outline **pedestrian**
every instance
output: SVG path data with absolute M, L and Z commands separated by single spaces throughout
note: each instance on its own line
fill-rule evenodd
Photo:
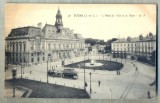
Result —
M 148 98 L 148 99 L 152 98 L 150 96 L 150 91 L 147 92 Z
M 119 76 L 120 74 L 120 69 L 119 71 Z
M 86 81 L 85 83 L 85 87 L 89 86 L 88 85 Z
M 117 71 L 117 76 L 118 74 L 118 69 Z
M 137 66 L 136 68 L 136 72 L 138 70 Z
M 30 75 L 32 73 L 31 69 L 30 71 Z
M 98 81 L 98 84 L 100 88 L 101 81 Z

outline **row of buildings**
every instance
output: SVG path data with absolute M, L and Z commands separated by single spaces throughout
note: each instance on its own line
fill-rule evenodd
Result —
M 151 33 L 148 34 L 148 35 L 144 37 L 141 34 L 139 37 L 135 37 L 133 38 L 129 37 L 125 39 L 119 39 L 115 41 L 111 44 L 112 53 L 115 54 L 123 54 L 121 55 L 125 54 L 129 56 L 138 56 L 136 55 L 150 56 L 150 54 L 154 51 L 156 51 L 156 35 L 154 35 Z
M 34 27 L 32 26 L 16 28 L 12 29 L 10 33 L 6 39 L 6 60 L 7 64 L 18 64 L 27 63 L 27 65 L 30 65 L 45 62 L 49 59 L 50 59 L 50 61 L 62 60 L 63 61 L 67 58 L 72 58 L 72 57 L 84 55 L 85 49 L 85 41 L 81 34 L 75 34 L 72 29 L 71 31 L 69 28 L 64 28 L 63 25 L 62 16 L 60 10 L 58 9 L 56 16 L 55 25 L 47 24 L 42 28 L 41 27 L 42 24 L 40 23 L 39 22 L 38 27 Z
M 96 55 L 100 50 L 102 54 L 103 53 L 105 52 L 105 45 L 99 45 L 97 44 L 91 47 L 90 45 L 86 44 L 85 45 L 85 40 L 82 36 L 81 34 L 77 34 L 68 28 L 64 28 L 63 26 L 62 15 L 59 9 L 58 10 L 56 16 L 55 24 L 54 25 L 50 24 L 45 24 L 43 28 L 41 23 L 38 24 L 38 27 L 31 26 L 16 28 L 12 29 L 10 33 L 6 39 L 6 64 L 23 64 L 29 65 L 41 63 L 49 61 L 53 61 L 62 60 L 62 66 L 65 60 L 65 59 L 69 59 L 75 57 L 84 55 L 89 53 L 89 48 L 92 48 L 92 53 Z M 111 45 L 112 54 L 114 55 L 116 54 L 120 55 L 118 54 L 133 55 L 149 55 L 154 51 L 156 50 L 156 36 L 151 33 L 148 34 L 148 35 L 144 37 L 141 35 L 138 37 L 133 38 L 129 37 L 125 39 L 119 39 L 113 42 Z

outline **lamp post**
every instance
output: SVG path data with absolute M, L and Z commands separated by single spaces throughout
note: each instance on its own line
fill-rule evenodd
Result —
M 86 85 L 85 80 L 85 53 L 84 55 L 84 90 L 86 90 L 86 86 L 85 83 Z
M 111 62 L 111 58 L 112 52 L 111 50 L 110 56 L 110 60 Z
M 22 77 L 22 62 L 21 64 L 21 79 Z
M 48 82 L 48 63 L 50 58 L 50 54 L 48 54 L 47 63 L 47 84 Z
M 103 51 L 103 61 L 104 59 L 104 49 Z
M 15 84 L 14 84 L 16 77 L 16 73 L 17 69 L 16 68 L 12 68 L 12 74 L 13 86 L 13 97 L 15 97 Z
M 120 55 L 121 61 L 122 64 L 122 50 Z
M 125 53 L 125 64 L 126 62 L 126 51 Z
M 48 58 L 47 60 L 47 84 L 48 82 Z
M 117 55 L 118 51 L 116 54 L 116 63 L 117 61 Z
M 91 82 L 91 77 L 92 73 L 91 72 L 89 73 L 90 77 L 90 95 L 92 93 Z

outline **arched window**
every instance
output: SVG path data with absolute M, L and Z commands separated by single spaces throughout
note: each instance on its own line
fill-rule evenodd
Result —
M 12 49 L 14 53 L 15 51 L 15 44 L 13 44 L 13 49 Z
M 26 44 L 24 42 L 23 47 L 24 53 L 26 50 Z
M 61 44 L 59 44 L 59 49 L 61 49 Z
M 20 51 L 22 51 L 22 44 L 20 42 Z
M 18 43 L 16 43 L 16 51 L 18 51 Z
M 51 47 L 50 49 L 50 44 L 48 44 L 48 48 L 50 51 Z
M 65 44 L 63 44 L 63 49 L 65 49 Z

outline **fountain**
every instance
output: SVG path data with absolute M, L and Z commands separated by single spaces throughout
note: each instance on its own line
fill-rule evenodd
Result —
M 91 65 L 94 65 L 94 60 L 92 58 L 91 63 Z
M 95 67 L 102 66 L 104 64 L 95 62 L 95 60 L 93 58 L 93 50 L 91 53 L 91 58 L 90 63 L 85 63 L 85 66 L 91 67 Z

